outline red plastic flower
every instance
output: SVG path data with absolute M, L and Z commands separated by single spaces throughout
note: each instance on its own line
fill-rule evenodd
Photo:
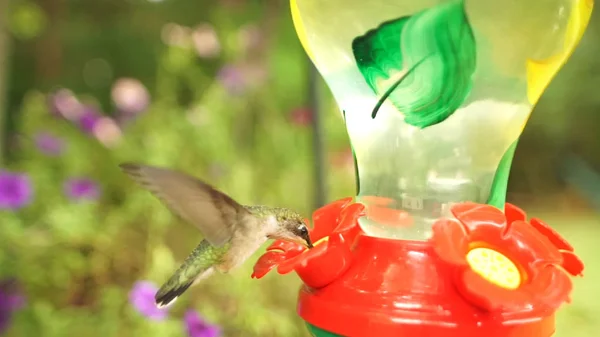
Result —
M 300 126 L 306 126 L 310 125 L 313 119 L 313 113 L 311 109 L 309 108 L 304 107 L 300 107 L 293 110 L 292 109 L 291 116 L 291 120 L 293 124 Z
M 314 244 L 314 248 L 310 249 L 296 243 L 280 240 L 275 241 L 259 259 L 256 263 L 252 274 L 252 278 L 261 278 L 276 267 L 279 274 L 286 274 L 295 270 L 306 284 L 312 287 L 321 287 L 332 281 L 349 266 L 350 252 L 350 243 L 360 230 L 356 220 L 362 213 L 364 206 L 360 204 L 351 204 L 351 198 L 346 198 L 330 204 L 314 212 L 313 217 L 314 226 L 310 231 L 311 240 Z
M 346 148 L 346 149 L 333 152 L 330 155 L 330 162 L 332 166 L 338 170 L 346 171 L 350 173 L 354 173 L 355 169 L 355 165 L 354 156 L 353 152 L 351 148 Z
M 573 247 L 555 231 L 539 219 L 532 219 L 527 223 L 525 212 L 513 205 L 507 203 L 505 213 L 493 206 L 471 203 L 461 203 L 452 207 L 451 211 L 456 219 L 441 219 L 433 225 L 433 235 L 431 240 L 440 258 L 457 269 L 456 287 L 467 300 L 485 310 L 491 311 L 516 312 L 527 310 L 555 310 L 563 303 L 569 300 L 572 284 L 569 275 L 581 275 L 584 267 L 582 262 L 573 252 Z

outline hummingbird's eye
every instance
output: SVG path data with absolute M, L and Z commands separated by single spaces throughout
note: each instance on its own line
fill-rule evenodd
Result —
M 308 231 L 306 226 L 303 225 L 298 228 L 299 232 L 303 235 L 308 234 Z

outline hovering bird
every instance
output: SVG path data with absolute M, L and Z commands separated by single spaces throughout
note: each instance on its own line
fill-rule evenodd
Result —
M 254 206 L 243 206 L 224 193 L 204 182 L 184 173 L 170 169 L 129 163 L 120 164 L 121 169 L 140 185 L 150 191 L 177 215 L 196 226 L 205 237 L 167 282 L 163 284 L 155 296 L 156 305 L 160 308 L 170 305 L 191 286 L 196 284 L 216 272 L 227 273 L 239 266 L 269 239 L 280 239 L 296 242 L 312 248 L 307 226 L 299 214 L 287 208 L 278 208 L 260 205 Z

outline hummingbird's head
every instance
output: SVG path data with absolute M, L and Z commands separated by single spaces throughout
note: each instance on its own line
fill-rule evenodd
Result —
M 313 247 L 307 226 L 302 216 L 296 213 L 287 212 L 276 217 L 279 225 L 277 231 L 270 236 L 271 238 L 285 240 L 295 242 L 311 248 Z

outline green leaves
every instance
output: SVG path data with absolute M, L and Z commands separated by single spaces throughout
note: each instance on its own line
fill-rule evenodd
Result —
M 416 127 L 423 128 L 442 122 L 452 115 L 462 104 L 470 92 L 472 85 L 472 78 L 476 65 L 476 49 L 474 36 L 461 0 L 448 3 L 422 11 L 416 14 L 383 23 L 378 27 L 355 39 L 351 46 L 359 69 L 368 85 L 382 99 L 372 113 L 374 119 L 380 106 L 387 98 L 404 116 L 405 122 Z

